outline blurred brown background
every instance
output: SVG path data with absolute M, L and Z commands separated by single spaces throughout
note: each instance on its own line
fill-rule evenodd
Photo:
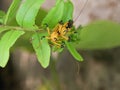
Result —
M 57 57 L 56 58 L 56 53 L 53 53 L 53 57 L 51 58 L 51 62 L 49 67 L 47 69 L 43 69 L 40 65 L 36 59 L 36 55 L 25 50 L 19 49 L 17 49 L 13 52 L 11 52 L 10 60 L 5 68 L 0 68 L 0 90 L 120 90 L 120 48 L 116 46 L 116 48 L 104 50 L 81 50 L 79 51 L 84 58 L 84 62 L 77 62 L 66 50 Z M 120 23 L 120 0 L 88 0 L 87 6 L 84 9 L 79 18 L 75 24 L 77 26 L 81 25 L 79 24 L 85 25 L 89 23 L 90 22 L 101 19 L 110 20 Z M 75 6 L 74 18 L 77 16 L 80 10 L 78 7 L 82 7 L 84 4 L 85 0 L 72 0 Z M 0 0 L 0 9 L 7 11 L 8 8 L 12 0 Z M 47 0 L 45 4 L 42 7 L 48 10 L 53 6 L 55 1 L 53 0 Z

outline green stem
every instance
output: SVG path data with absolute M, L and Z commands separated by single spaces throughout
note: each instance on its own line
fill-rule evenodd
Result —
M 0 25 L 0 29 L 1 27 L 4 28 L 8 28 L 12 30 L 16 30 L 25 31 L 34 32 L 38 32 L 45 31 L 41 28 L 37 29 L 38 28 L 33 29 L 20 27 L 14 26 L 10 26 Z

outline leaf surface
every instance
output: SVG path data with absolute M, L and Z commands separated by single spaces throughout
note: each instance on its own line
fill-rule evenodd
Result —
M 79 54 L 75 48 L 72 43 L 68 42 L 66 42 L 66 44 L 67 48 L 74 58 L 79 61 L 83 61 L 83 59 L 80 54 Z
M 62 18 L 63 21 L 66 22 L 69 20 L 72 20 L 73 18 L 73 10 L 74 8 L 72 2 L 68 1 L 64 3 L 64 10 Z
M 12 47 L 10 46 L 14 46 L 13 45 L 18 38 L 25 33 L 22 31 L 18 31 L 12 30 L 7 32 L 6 32 L 0 40 L 0 65 L 1 67 L 5 67 L 6 63 L 7 64 L 9 57 L 9 49 Z
M 62 0 L 57 0 L 57 2 L 55 6 L 51 9 L 43 20 L 42 23 L 42 25 L 47 24 L 48 24 L 49 28 L 53 28 L 59 21 L 61 21 L 63 15 L 64 7 L 64 1 Z
M 23 1 L 17 13 L 16 18 L 17 21 L 20 26 L 28 28 L 34 28 L 35 24 L 35 19 L 37 15 L 37 14 L 39 11 L 40 7 L 45 0 L 34 0 L 36 1 L 32 0 L 23 0 Z
M 38 60 L 42 66 L 43 67 L 45 68 L 48 67 L 50 59 L 50 47 L 46 38 L 41 38 L 46 35 L 45 33 L 37 34 L 37 33 L 33 35 L 32 40 L 32 44 L 37 56 Z
M 5 16 L 5 12 L 0 10 L 0 23 L 2 24 Z
M 5 17 L 4 23 L 5 25 L 8 24 L 6 25 L 11 24 L 9 25 L 13 24 L 16 24 L 16 20 L 15 19 L 16 13 L 21 2 L 21 0 L 13 0 L 13 1 L 7 12 L 7 13 Z
M 116 22 L 106 21 L 98 21 L 93 23 L 92 23 L 84 27 L 81 31 L 79 37 L 80 35 L 80 41 L 78 45 L 77 46 L 78 48 L 85 49 L 103 49 L 112 48 L 118 46 L 120 46 L 120 24 L 114 23 Z

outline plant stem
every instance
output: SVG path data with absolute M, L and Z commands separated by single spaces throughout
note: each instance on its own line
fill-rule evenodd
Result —
M 0 29 L 2 27 L 3 28 L 7 28 L 13 30 L 28 31 L 31 32 L 38 32 L 45 31 L 41 28 L 35 28 L 33 29 L 20 27 L 14 26 L 10 26 L 0 25 Z

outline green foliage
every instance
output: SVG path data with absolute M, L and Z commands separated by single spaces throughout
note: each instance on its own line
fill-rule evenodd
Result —
M 69 51 L 74 57 L 75 59 L 79 61 L 83 61 L 83 59 L 80 55 L 76 50 L 72 43 L 68 42 L 66 42 L 66 45 Z
M 50 58 L 50 47 L 47 39 L 42 36 L 46 36 L 46 33 L 37 34 L 37 33 L 33 35 L 32 40 L 32 44 L 38 58 L 38 60 L 45 69 L 49 64 Z
M 43 24 L 48 24 L 50 28 L 53 28 L 61 19 L 63 14 L 64 8 L 64 1 L 62 0 L 60 0 L 58 4 L 57 2 L 56 5 L 52 8 L 44 19 L 43 18 L 42 24 L 45 25 Z
M 47 14 L 47 11 L 43 10 L 45 9 L 40 9 L 37 15 L 35 20 L 35 24 L 38 26 L 41 26 L 41 24 L 43 20 Z
M 25 33 L 22 31 L 16 31 L 12 30 L 7 32 L 3 35 L 3 36 L 0 41 L 0 65 L 1 67 L 5 67 L 6 63 L 7 64 L 9 57 L 9 50 L 10 48 L 21 35 Z
M 44 1 L 45 0 L 35 0 L 37 1 L 31 0 L 26 0 L 24 1 L 23 1 L 19 8 L 18 13 L 17 11 L 16 19 L 19 25 L 23 27 L 32 28 L 34 28 L 35 22 L 35 17 L 36 17 L 39 10 L 39 8 L 42 4 Z
M 30 37 L 34 34 L 30 32 L 28 32 L 23 35 L 21 36 L 23 37 L 18 38 L 18 39 L 14 45 L 11 49 L 11 51 L 13 51 L 17 48 L 18 50 L 18 48 L 28 51 L 32 53 L 34 53 L 34 51 L 32 46 Z
M 43 67 L 45 68 L 49 65 L 50 59 L 51 48 L 50 45 L 49 40 L 45 38 L 42 37 L 44 36 L 48 36 L 47 32 L 44 27 L 41 27 L 45 24 L 48 24 L 52 32 L 53 29 L 59 21 L 67 22 L 69 20 L 73 18 L 73 9 L 74 9 L 73 5 L 70 0 L 65 0 L 67 1 L 61 0 L 56 0 L 56 4 L 55 5 L 48 13 L 44 10 L 39 7 L 43 4 L 44 0 L 22 0 L 24 1 L 18 0 L 13 0 L 12 4 L 11 5 L 6 14 L 4 12 L 0 11 L 0 21 L 3 25 L 0 26 L 0 65 L 1 67 L 5 67 L 9 58 L 9 49 L 12 47 L 16 40 L 18 39 L 16 46 L 28 45 L 26 46 L 27 48 L 29 43 L 28 39 L 32 37 L 32 45 L 34 50 L 35 50 L 38 60 Z M 112 48 L 118 46 L 120 46 L 120 40 L 119 42 L 120 34 L 120 25 L 116 23 L 109 21 L 97 21 L 79 29 L 75 30 L 75 27 L 72 32 L 77 31 L 77 33 L 72 33 L 70 36 L 70 41 L 69 43 L 66 39 L 65 43 L 66 47 L 76 60 L 81 61 L 83 61 L 83 59 L 80 55 L 76 50 L 75 48 L 82 49 L 101 49 Z M 53 46 L 52 49 L 55 50 L 57 49 L 58 52 L 62 52 L 63 48 L 59 48 L 59 49 L 55 46 Z M 25 35 L 20 38 L 19 40 L 18 38 L 23 34 Z M 25 44 L 20 44 L 23 43 Z
M 53 28 L 59 21 L 63 20 L 65 22 L 71 19 L 72 19 L 73 13 L 73 5 L 70 1 L 64 2 L 64 0 L 57 0 L 57 1 L 56 5 L 52 8 L 43 20 L 42 22 L 43 26 L 44 24 L 48 24 L 49 26 L 49 28 Z
M 119 41 L 120 37 L 120 24 L 115 23 L 110 21 L 97 21 L 95 22 L 90 24 L 84 27 L 81 31 L 79 36 L 80 40 L 78 45 L 77 43 L 77 47 L 81 49 L 103 49 L 112 48 L 118 46 L 120 46 L 120 39 Z
M 2 24 L 5 16 L 5 12 L 1 11 L 0 12 L 0 24 Z
M 71 19 L 72 21 L 73 17 L 73 7 L 74 9 L 72 2 L 68 1 L 69 2 L 65 2 L 64 5 L 64 9 L 63 14 L 61 20 L 64 20 L 62 21 L 66 22 Z
M 7 25 L 16 25 L 17 24 L 15 18 L 16 13 L 19 6 L 21 2 L 21 0 L 13 0 L 13 1 L 10 7 L 7 12 L 7 13 L 5 17 L 4 24 Z

